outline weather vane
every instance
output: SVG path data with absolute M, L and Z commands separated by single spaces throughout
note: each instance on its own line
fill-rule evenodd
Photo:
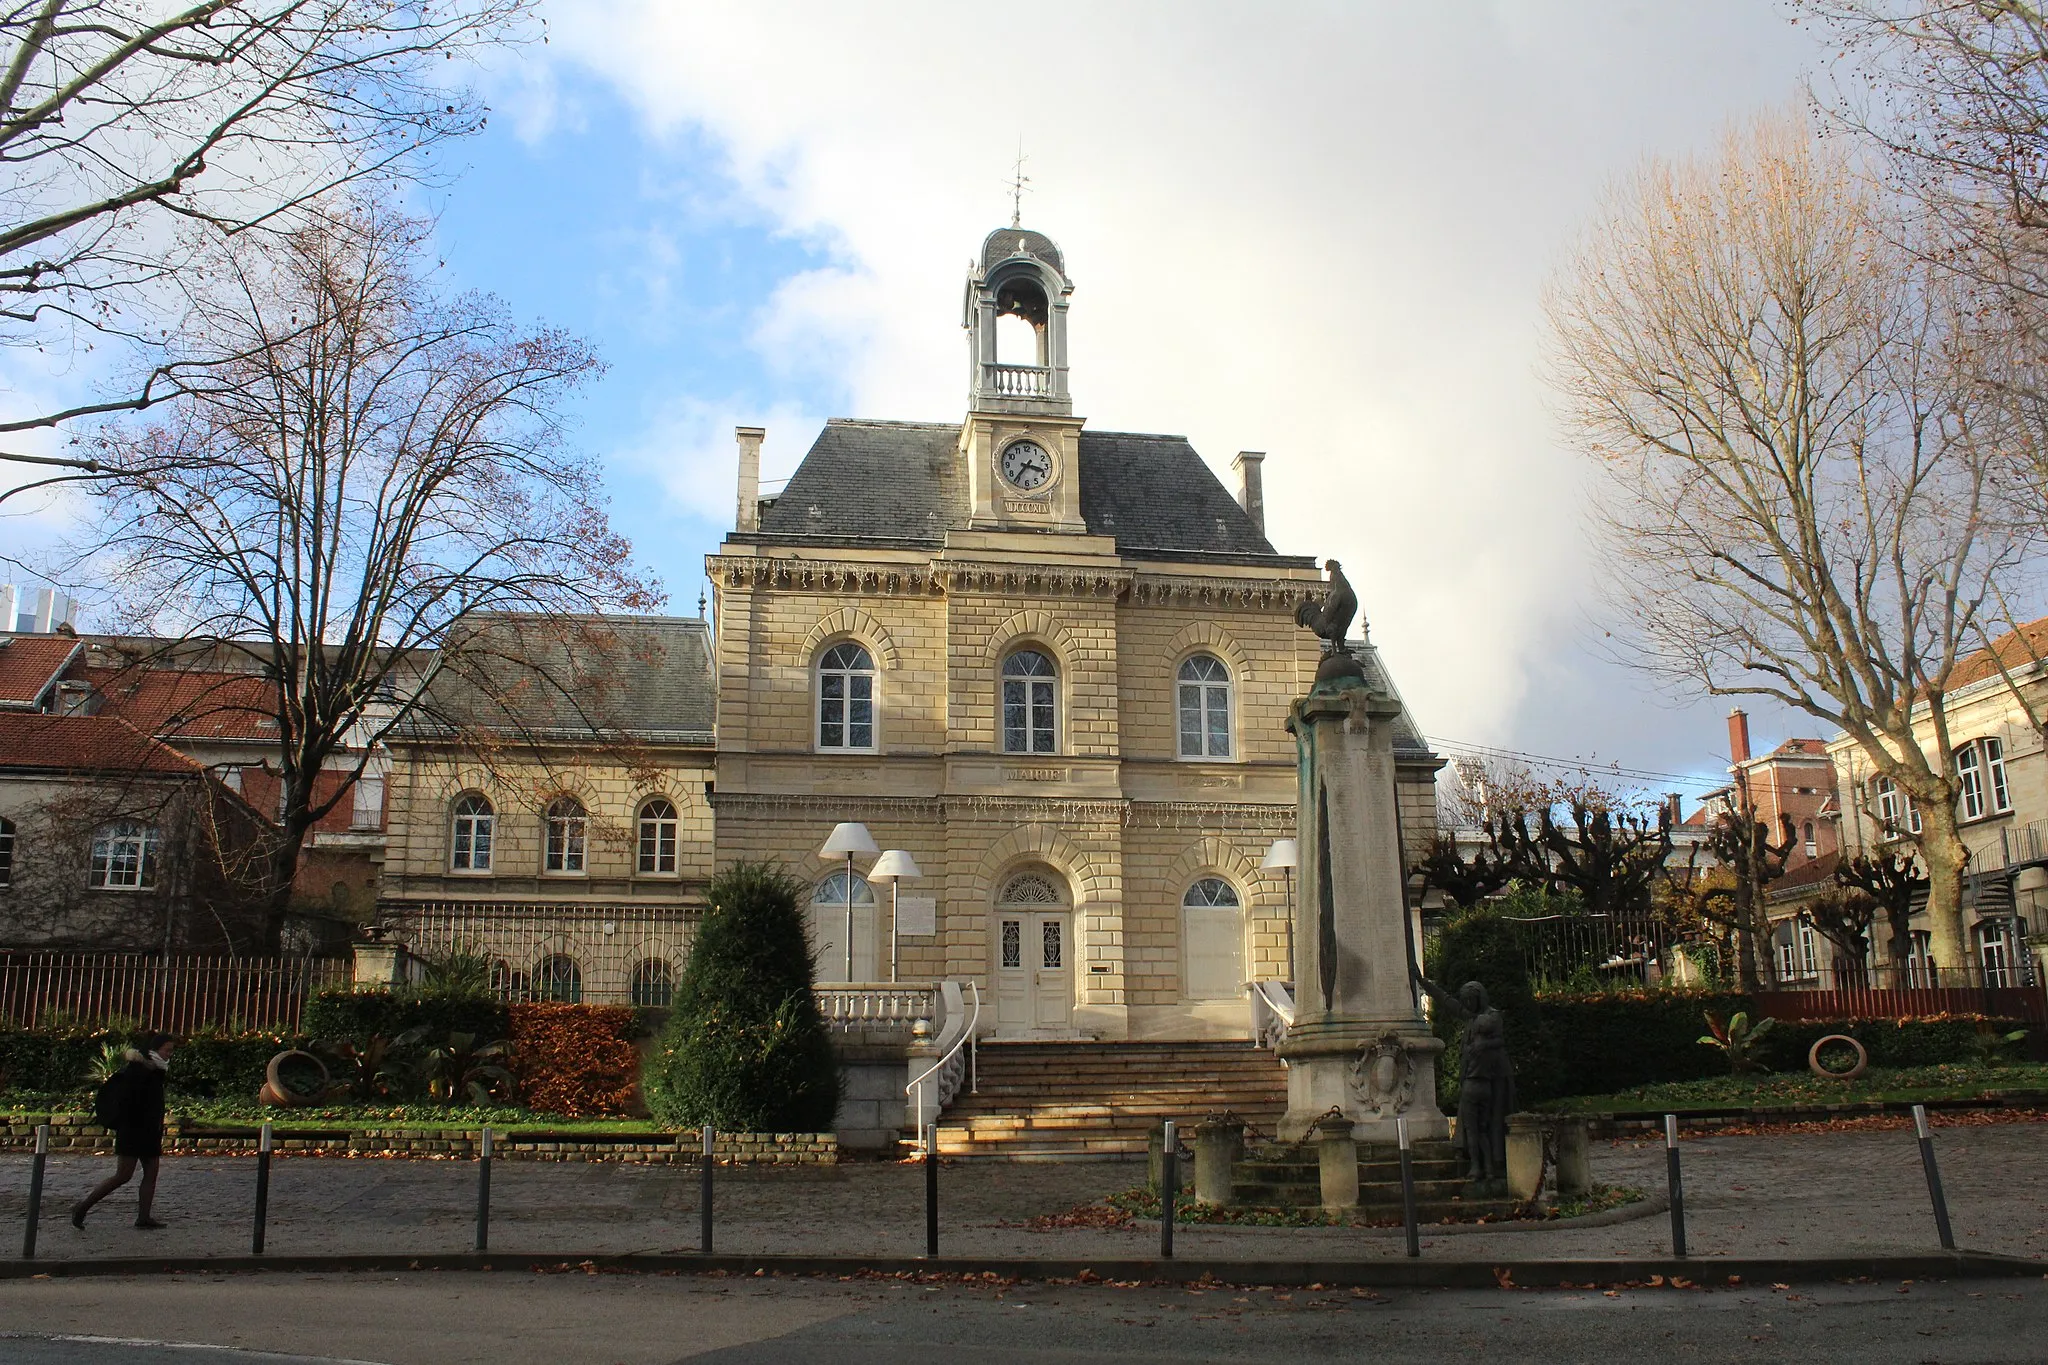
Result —
M 1013 199 L 1013 213 L 1012 228 L 1021 228 L 1021 199 L 1031 181 L 1023 172 L 1023 166 L 1027 158 L 1023 152 L 1021 137 L 1012 177 L 1008 183 Z

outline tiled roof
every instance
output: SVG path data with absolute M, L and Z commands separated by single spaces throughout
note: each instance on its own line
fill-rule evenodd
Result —
M 1408 709 L 1377 646 L 1361 641 L 1347 641 L 1347 646 L 1360 662 L 1369 686 L 1386 692 L 1402 705 L 1393 727 L 1393 746 L 1397 752 L 1418 756 L 1432 753 L 1429 743 Z
M 967 527 L 970 495 L 958 455 L 958 424 L 830 420 L 784 489 L 762 515 L 760 537 L 773 542 L 824 543 L 851 541 L 937 548 L 948 531 Z M 1080 434 L 1078 479 L 1082 518 L 1089 532 L 1114 538 L 1119 553 L 1136 558 L 1201 558 L 1308 564 L 1308 559 L 1279 555 L 1184 437 L 1085 431 Z
M 1826 757 L 1826 741 L 1809 738 L 1793 738 L 1785 741 L 1774 750 L 1771 756 L 1785 756 Z
M 57 715 L 27 712 L 0 712 L 0 769 L 111 773 L 197 774 L 204 771 L 198 763 L 147 736 L 119 718 L 102 715 Z
M 81 647 L 77 638 L 64 635 L 0 635 L 0 708 L 34 708 Z
M 2001 662 L 2005 669 L 2016 673 L 2029 667 L 2037 660 L 2048 659 L 2048 617 L 2043 617 L 1998 637 L 1988 647 L 1960 660 L 1949 676 L 1947 690 L 1952 692 L 1996 676 Z
M 102 699 L 100 714 L 120 716 L 144 732 L 166 739 L 203 739 L 275 740 L 278 734 L 275 690 L 269 681 L 253 674 L 161 668 L 138 667 L 121 669 L 89 668 L 82 673 Z
M 454 726 L 549 739 L 571 739 L 609 734 L 649 742 L 710 745 L 715 711 L 715 688 L 707 623 L 696 618 L 588 616 L 551 621 L 529 616 L 480 617 L 470 634 L 450 644 L 416 721 L 404 728 L 419 738 L 450 733 Z

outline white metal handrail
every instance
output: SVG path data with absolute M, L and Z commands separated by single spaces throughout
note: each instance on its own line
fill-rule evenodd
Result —
M 923 1088 L 927 1080 L 935 1076 L 936 1110 L 942 1110 L 957 1093 L 963 1070 L 969 1081 L 970 1093 L 978 1092 L 978 1062 L 977 1045 L 981 998 L 977 981 L 970 980 L 968 984 L 973 994 L 972 1013 L 961 1035 L 954 1037 L 935 1062 L 906 1085 L 906 1093 L 918 1123 L 920 1149 L 924 1146 Z
M 1295 1015 L 1294 1001 L 1285 983 L 1277 981 L 1255 981 L 1247 984 L 1251 999 L 1253 1046 L 1275 1050 L 1285 1038 L 1294 1021 Z

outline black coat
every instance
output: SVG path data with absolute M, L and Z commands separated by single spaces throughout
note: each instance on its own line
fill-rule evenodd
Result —
M 166 1110 L 166 1070 L 132 1054 L 118 1077 L 120 1091 L 118 1111 L 119 1121 L 114 1128 L 116 1154 L 124 1156 L 153 1157 L 160 1154 Z

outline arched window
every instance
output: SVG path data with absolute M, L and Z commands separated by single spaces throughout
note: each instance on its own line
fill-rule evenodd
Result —
M 1231 690 L 1228 670 L 1222 662 L 1211 655 L 1197 654 L 1184 661 L 1178 671 L 1178 727 L 1180 756 L 1184 758 L 1225 758 L 1231 755 Z
M 674 989 L 674 970 L 668 962 L 657 959 L 648 959 L 637 964 L 632 972 L 630 1001 L 634 1006 L 650 1008 L 668 1008 L 672 1002 Z
M 1242 907 L 1237 891 L 1230 883 L 1218 877 L 1204 877 L 1194 882 L 1185 893 L 1182 902 L 1186 997 L 1192 1000 L 1236 999 L 1244 989 Z
M 1057 753 L 1056 712 L 1057 669 L 1051 657 L 1037 649 L 1021 649 L 1006 656 L 1002 669 L 1002 747 L 1004 752 L 1044 754 Z
M 0 889 L 10 886 L 16 839 L 16 827 L 11 821 L 0 817 Z
M 155 827 L 132 821 L 120 821 L 101 826 L 95 832 L 91 852 L 89 882 L 92 887 L 110 889 L 149 889 L 154 886 L 160 835 Z
M 1818 852 L 1816 829 L 1814 822 L 1810 820 L 1804 823 L 1803 832 L 1803 839 L 1805 856 L 1810 859 L 1816 857 Z
M 493 805 L 482 794 L 471 792 L 458 797 L 452 809 L 452 868 L 457 871 L 482 872 L 491 870 L 492 850 L 495 817 Z
M 537 964 L 533 976 L 533 993 L 536 999 L 564 1003 L 577 1003 L 581 1001 L 582 990 L 580 966 L 571 956 L 556 954 L 544 958 Z
M 820 880 L 814 887 L 811 906 L 811 944 L 814 955 L 814 971 L 816 980 L 830 982 L 873 979 L 875 896 L 868 880 L 856 873 L 849 882 L 847 873 L 839 870 Z
M 546 811 L 546 841 L 544 869 L 548 873 L 579 874 L 585 872 L 587 821 L 585 806 L 575 798 L 564 796 L 551 802 Z
M 833 750 L 872 750 L 874 746 L 874 705 L 875 667 L 870 653 L 858 643 L 846 641 L 832 647 L 819 659 L 817 687 L 818 748 Z
M 501 999 L 509 1001 L 522 1001 L 528 999 L 530 994 L 530 984 L 528 974 L 513 967 L 510 962 L 502 958 L 497 958 L 492 961 L 489 978 L 491 991 Z
M 638 871 L 643 874 L 673 874 L 677 869 L 678 817 L 676 807 L 667 798 L 655 797 L 643 803 L 638 814 Z

